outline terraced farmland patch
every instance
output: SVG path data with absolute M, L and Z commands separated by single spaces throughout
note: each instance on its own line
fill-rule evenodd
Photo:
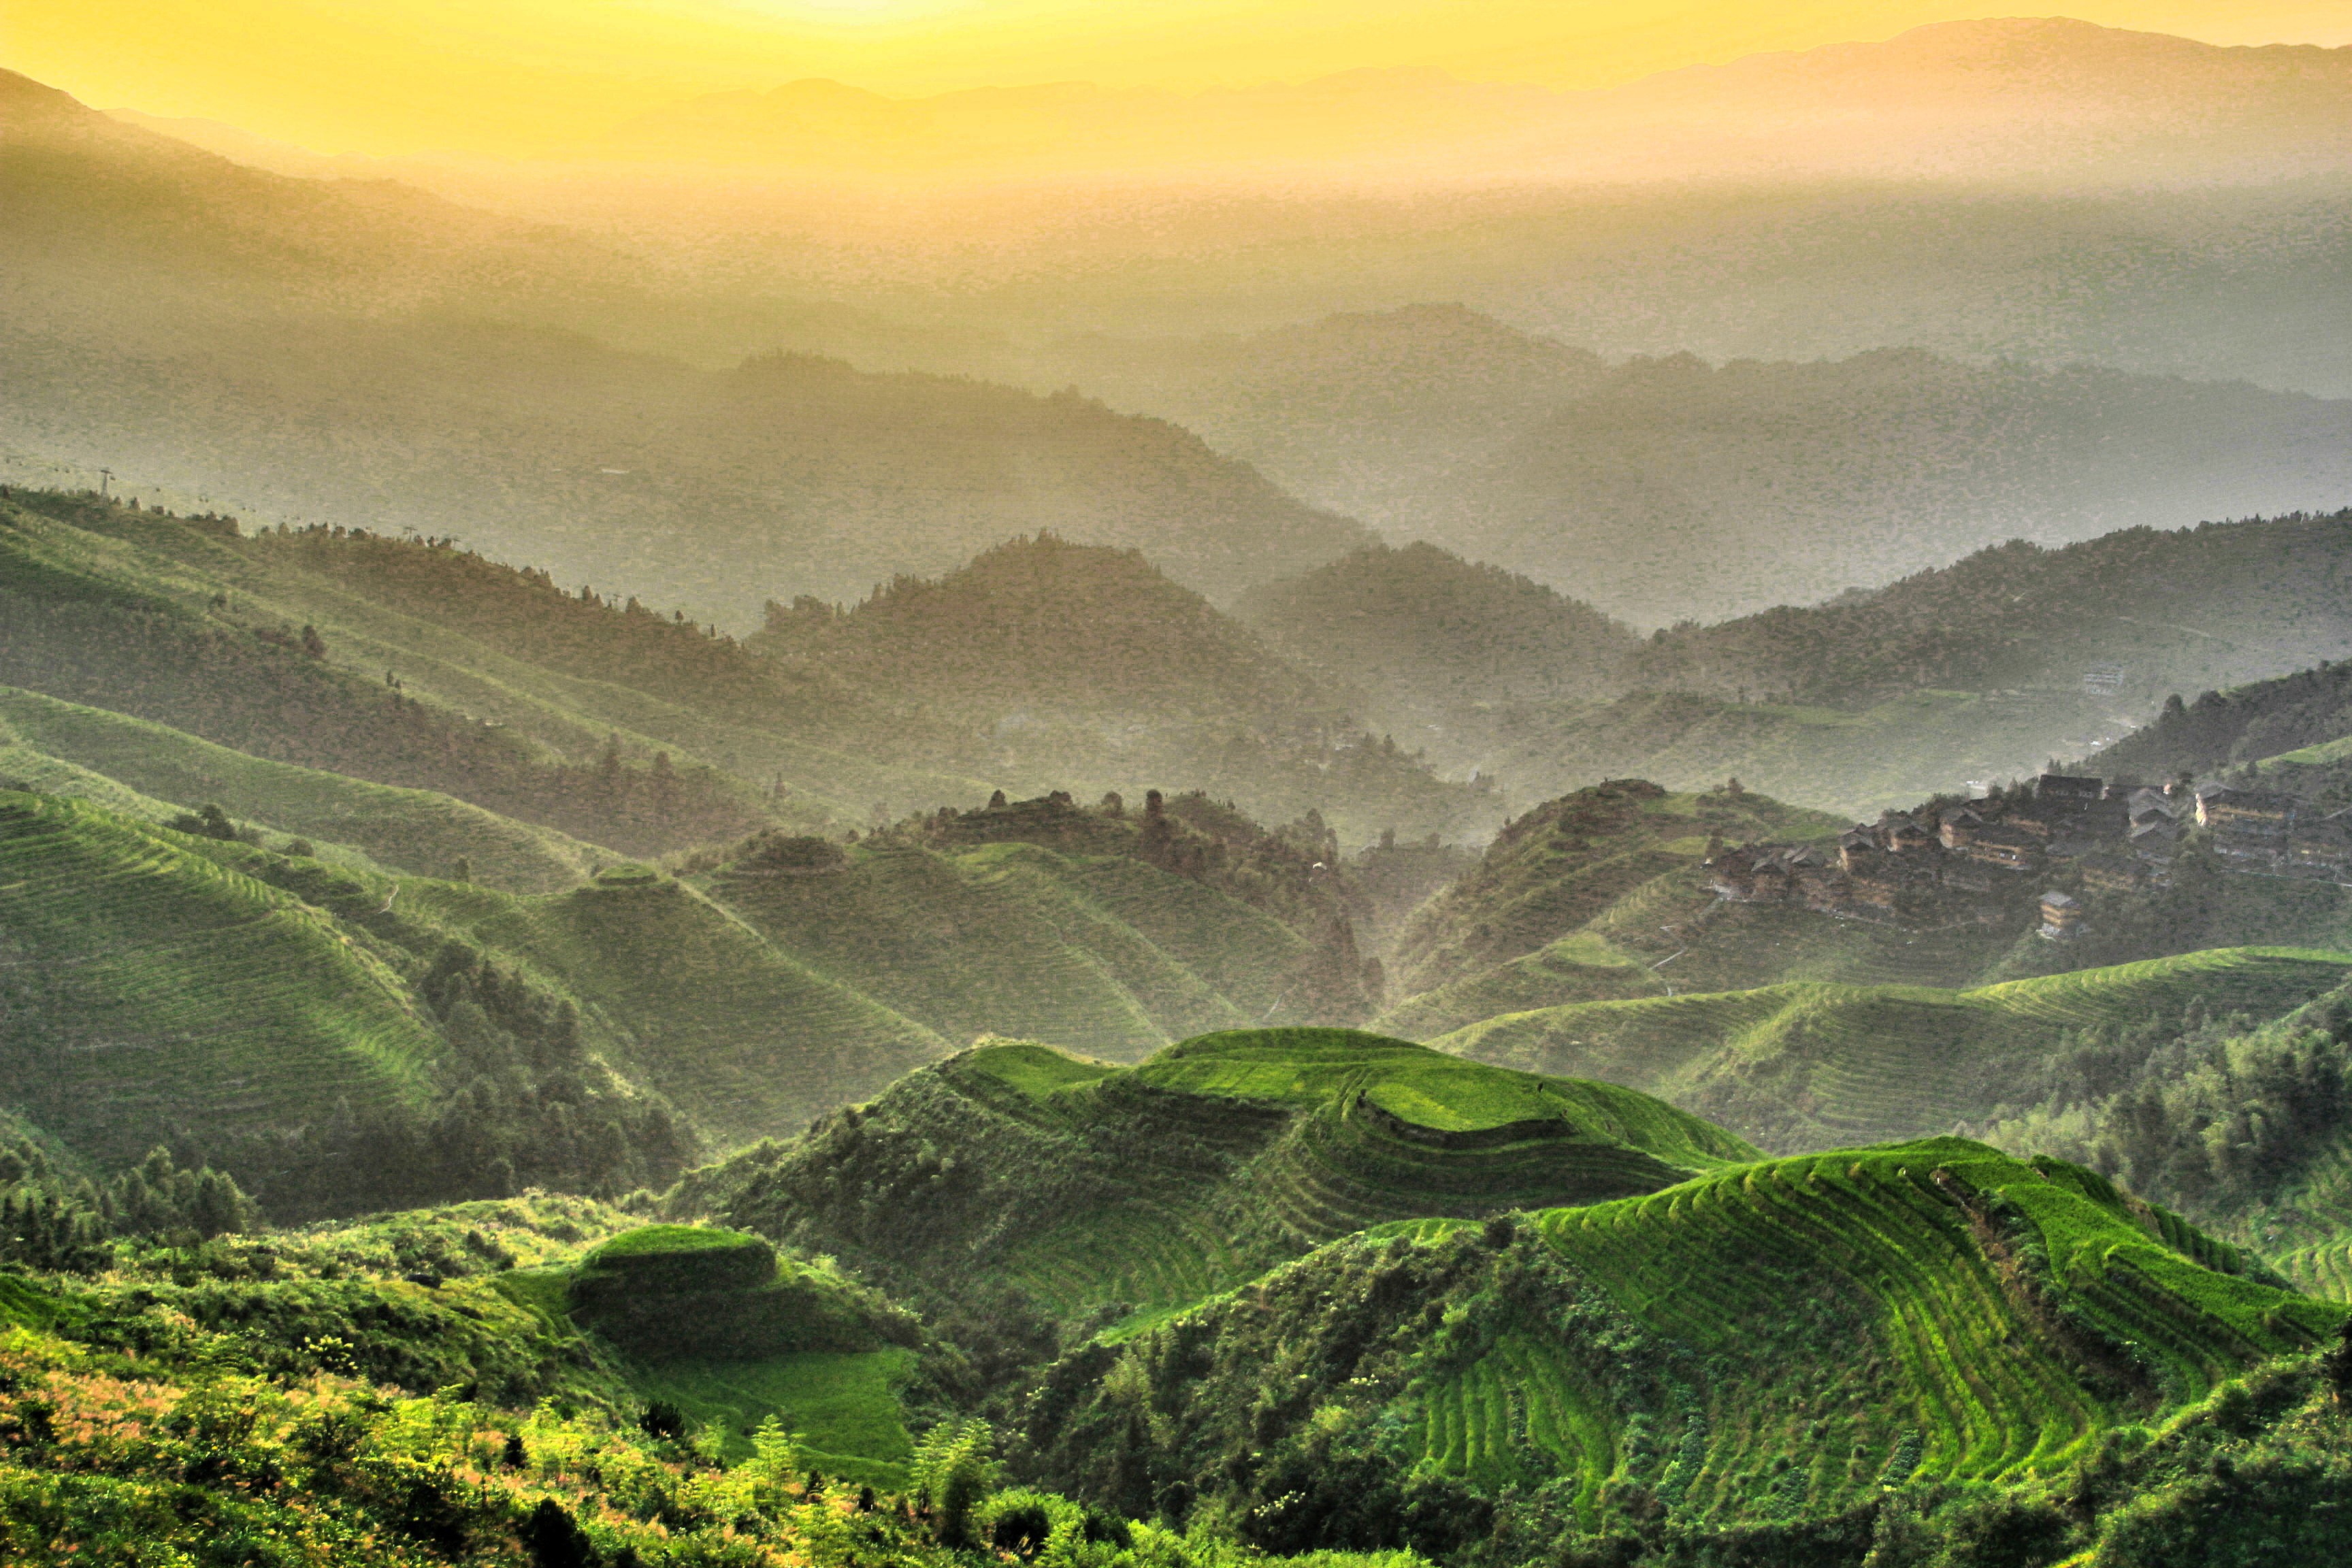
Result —
M 657 876 L 532 899 L 443 883 L 403 883 L 409 908 L 552 976 L 608 1019 L 625 1042 L 626 1066 L 722 1139 L 746 1141 L 787 1131 L 813 1115 L 875 1090 L 943 1050 L 935 1035 L 868 998 L 814 973 L 688 884 Z
M 853 847 L 845 868 L 821 875 L 777 876 L 730 869 L 705 879 L 711 892 L 808 968 L 875 998 L 956 1042 L 988 1035 L 1042 1040 L 1129 1061 L 1188 1034 L 1244 1024 L 1278 1003 L 1307 944 L 1277 921 L 1209 889 L 1130 860 L 1074 858 L 1030 844 L 993 844 L 950 853 L 885 842 Z
M 1544 1238 L 1637 1319 L 1704 1355 L 1733 1354 L 1751 1363 L 1752 1377 L 1717 1388 L 1707 1426 L 1718 1447 L 1691 1495 L 1699 1506 L 1738 1507 L 1738 1489 L 1725 1485 L 1810 1413 L 1850 1410 L 1865 1456 L 1917 1430 L 1922 1476 L 1993 1479 L 2052 1471 L 2139 1408 L 2187 1402 L 2254 1361 L 2319 1342 L 2346 1311 L 2202 1267 L 2076 1188 L 1965 1140 L 1947 1140 L 1774 1162 L 1638 1198 L 1542 1215 Z M 2034 1288 L 2086 1329 L 2059 1333 L 2001 1274 L 1985 1237 L 2004 1204 L 2013 1230 L 1996 1247 L 2037 1243 L 2049 1269 Z M 1791 1299 L 1821 1307 L 1816 1337 Z
M 908 1078 L 869 1106 L 829 1119 L 797 1145 L 715 1173 L 729 1221 L 817 1250 L 873 1260 L 899 1279 L 1008 1284 L 1066 1320 L 1116 1303 L 1148 1317 L 1231 1288 L 1274 1263 L 1366 1226 L 1425 1215 L 1485 1216 L 1507 1208 L 1587 1201 L 1645 1191 L 1757 1156 L 1751 1146 L 1635 1091 L 1497 1069 L 1354 1030 L 1304 1028 L 1221 1033 L 1185 1042 L 1131 1069 L 1075 1058 L 1030 1042 L 992 1042 Z
M 396 975 L 319 910 L 191 851 L 177 836 L 58 797 L 0 794 L 0 1093 L 80 1153 L 105 1165 L 126 1163 L 178 1130 L 217 1141 L 268 1130 L 289 1131 L 333 1114 L 338 1105 L 393 1111 L 423 1104 L 443 1042 Z
M 2063 1031 L 2179 1016 L 2195 1000 L 2217 1014 L 2242 1010 L 2258 1018 L 2282 1013 L 2352 973 L 2352 954 L 2305 949 L 2250 948 L 2218 950 L 1959 991 L 1919 987 L 1784 984 L 1741 992 L 1576 1005 L 1492 1018 L 1438 1038 L 1438 1047 L 1473 1058 L 1629 1085 L 1707 1116 L 1768 1149 L 1788 1150 L 1922 1135 L 2000 1104 L 2015 1073 L 2058 1047 Z
M 614 857 L 551 828 L 515 821 L 435 791 L 396 788 L 245 754 L 165 726 L 11 688 L 0 688 L 0 719 L 37 751 L 189 811 L 206 802 L 220 804 L 234 818 L 257 821 L 280 832 L 355 847 L 386 868 L 422 876 L 446 877 L 463 858 L 478 880 L 522 892 L 548 892 L 578 884 L 593 863 Z
M 1097 1349 L 1076 1352 L 1045 1380 L 1056 1397 L 1029 1436 L 1074 1477 L 1101 1474 L 1100 1434 L 1116 1432 L 1137 1375 L 1151 1378 L 1150 1405 L 1187 1436 L 1181 1452 L 1153 1458 L 1154 1481 L 1203 1474 L 1228 1507 L 1335 1521 L 1433 1470 L 1490 1502 L 1545 1491 L 1584 1531 L 1630 1530 L 1643 1517 L 1696 1531 L 1833 1521 L 1903 1485 L 2016 1481 L 2061 1475 L 2125 1426 L 2157 1423 L 2269 1359 L 2329 1343 L 2352 1307 L 2280 1289 L 2252 1258 L 2126 1196 L 2092 1173 L 2050 1161 L 2023 1163 L 1967 1140 L 1947 1138 L 1734 1165 L 1645 1194 L 1491 1220 L 1402 1219 L 1323 1246 L 1192 1309 L 1136 1328 L 1116 1365 Z M 1343 1447 L 1356 1459 L 1336 1479 L 1321 1456 Z

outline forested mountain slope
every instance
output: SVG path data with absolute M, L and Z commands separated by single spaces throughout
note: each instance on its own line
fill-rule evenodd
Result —
M 887 692 L 922 720 L 977 737 L 961 752 L 973 771 L 992 767 L 1074 793 L 1126 792 L 1161 777 L 1234 800 L 1263 821 L 1286 822 L 1314 810 L 1359 844 L 1389 828 L 1411 837 L 1476 837 L 1501 811 L 1492 784 L 1444 781 L 1387 735 L 1376 741 L 1357 720 L 1360 690 L 1344 669 L 1303 668 L 1154 567 L 1140 552 L 1079 544 L 1045 533 L 1008 541 L 940 579 L 898 579 L 846 610 L 807 599 L 770 607 L 766 627 L 747 647 L 822 673 L 858 691 Z
M 2015 541 L 1881 587 L 1807 607 L 1786 606 L 1711 626 L 1679 626 L 1654 634 L 1619 668 L 1622 695 L 1609 700 L 1525 702 L 1465 716 L 1448 759 L 1482 767 L 1523 793 L 1554 795 L 1601 776 L 1638 774 L 1685 789 L 1736 778 L 1783 800 L 1866 815 L 1968 784 L 1978 788 L 2110 745 L 2158 716 L 2169 697 L 2271 679 L 2344 656 L 2351 647 L 2352 513 L 2163 531 L 2133 528 L 2055 550 Z M 2136 752 L 2105 771 L 2126 773 L 2143 765 Z
M 220 520 L 180 519 L 47 491 L 1 499 L 0 568 L 15 628 L 0 654 L 0 680 L 163 722 L 238 750 L 399 786 L 435 790 L 635 855 L 732 839 L 765 826 L 835 827 L 987 796 L 992 782 L 1032 791 L 1209 787 L 1276 821 L 1327 810 L 1360 842 L 1392 825 L 1411 834 L 1475 832 L 1492 792 L 1449 783 L 1348 724 L 1343 702 L 1132 554 L 1042 540 L 1006 546 L 939 584 L 903 583 L 847 616 L 802 609 L 824 636 L 741 645 L 712 627 L 497 563 L 449 544 L 324 530 L 243 535 Z

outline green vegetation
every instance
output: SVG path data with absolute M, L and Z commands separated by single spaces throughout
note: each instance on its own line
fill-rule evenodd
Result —
M 1018 1463 L 1087 1499 L 1133 1510 L 1153 1497 L 1236 1521 L 1245 1538 L 1274 1551 L 1408 1542 L 1427 1552 L 1505 1563 L 1542 1550 L 1654 1552 L 1659 1562 L 1705 1561 L 1708 1539 L 1765 1531 L 1804 1562 L 1859 1562 L 1887 1492 L 1930 1500 L 1950 1487 L 2046 1485 L 2108 1459 L 2113 1433 L 2194 1402 L 2266 1358 L 2327 1343 L 2348 1310 L 2281 1290 L 2241 1255 L 2168 1221 L 2152 1236 L 2148 1214 L 2087 1173 L 2048 1161 L 2030 1166 L 1962 1140 L 1947 1139 L 1738 1167 L 1643 1196 L 1486 1223 L 1403 1223 L 1343 1240 L 1115 1345 L 1088 1344 L 1064 1356 L 1024 1405 Z
M 2342 988 L 2259 1025 L 2260 1011 L 2224 1014 L 2195 1001 L 2183 1015 L 2079 1029 L 1982 1119 L 1987 1136 L 2011 1147 L 2042 1149 L 2081 1161 L 2265 1254 L 2307 1289 L 2347 1300 L 2344 1245 L 2352 1233 L 2352 1141 L 2347 1134 L 2347 1040 L 2352 1040 L 2352 993 Z
M 788 1126 L 877 1087 L 943 1048 L 933 1034 L 863 994 L 818 975 L 686 882 L 648 873 L 628 873 L 563 894 L 529 900 L 448 883 L 402 883 L 409 917 L 537 974 L 553 977 L 580 1003 L 583 1015 L 610 1020 L 607 1054 L 614 1065 L 658 1092 L 719 1141 L 743 1141 Z
M 8 1006 L 0 1033 L 0 1095 L 80 1155 L 107 1167 L 125 1166 L 153 1144 L 185 1136 L 215 1142 L 256 1128 L 289 1132 L 339 1111 L 422 1111 L 446 1044 L 391 963 L 319 909 L 196 851 L 195 840 L 55 797 L 0 793 L 0 899 L 6 901 L 14 963 L 0 982 Z
M 748 1139 L 870 1090 L 941 1048 L 935 1037 L 877 1005 L 811 974 L 724 910 L 666 876 L 530 899 L 468 884 L 394 879 L 202 832 L 186 834 L 118 816 L 79 801 L 0 793 L 0 898 L 10 901 L 16 963 L 0 979 L 9 1017 L 0 1035 L 0 1093 L 72 1158 L 100 1171 L 121 1170 L 157 1144 L 236 1176 L 280 1220 L 449 1197 L 499 1195 L 536 1183 L 607 1193 L 667 1182 L 698 1142 Z
M 462 858 L 483 883 L 522 892 L 551 892 L 577 883 L 601 853 L 551 829 L 503 817 L 436 792 L 387 787 L 334 773 L 244 754 L 154 722 L 26 692 L 0 689 L 0 716 L 26 752 L 117 782 L 131 792 L 164 801 L 220 804 L 232 816 L 264 826 L 277 835 L 298 836 L 362 851 L 373 866 L 414 875 L 445 876 Z M 84 790 L 58 785 L 0 752 L 0 761 L 28 785 L 47 793 L 81 795 Z M 94 803 L 121 811 L 130 802 L 91 792 Z
M 2338 984 L 2352 969 L 2352 955 L 2323 951 L 2254 948 L 2219 950 L 1964 990 L 1794 983 L 1748 991 L 1582 1004 L 1496 1017 L 1440 1037 L 1438 1047 L 1480 1059 L 1629 1084 L 1712 1118 L 1763 1146 L 1785 1151 L 1926 1133 L 1987 1116 L 1988 1108 L 2026 1102 L 2047 1058 L 2071 1044 L 2074 1032 L 2179 1018 L 2189 1008 L 2272 1016 Z
M 1065 1059 L 1029 1043 L 991 1043 L 905 1079 L 871 1105 L 829 1116 L 792 1144 L 761 1147 L 688 1182 L 670 1202 L 854 1264 L 917 1302 L 947 1312 L 1009 1289 L 1058 1315 L 1157 1313 L 1238 1283 L 1268 1264 L 1370 1224 L 1425 1215 L 1468 1215 L 1651 1190 L 1755 1152 L 1738 1140 L 1636 1092 L 1472 1065 L 1418 1046 L 1341 1029 L 1279 1029 L 1210 1035 L 1163 1050 L 1131 1070 Z
M 1613 694 L 1620 690 L 1618 669 L 1639 642 L 1630 628 L 1527 577 L 1472 563 L 1424 542 L 1398 548 L 1374 543 L 1297 577 L 1255 588 L 1236 605 L 1236 614 L 1285 655 L 1339 686 L 1363 689 L 1370 721 L 1415 736 L 1434 729 L 1443 753 L 1469 706 Z
M 2352 733 L 2352 664 L 2328 661 L 2331 650 L 2314 658 L 2314 667 L 2280 678 L 2242 684 L 2211 681 L 2193 701 L 2184 701 L 2177 689 L 2151 722 L 2095 757 L 2095 765 L 2158 779 L 2206 775 L 2258 763 L 2279 776 L 2265 780 L 2263 787 L 2276 788 L 2310 772 L 2330 778 L 2341 758 L 2335 742 Z

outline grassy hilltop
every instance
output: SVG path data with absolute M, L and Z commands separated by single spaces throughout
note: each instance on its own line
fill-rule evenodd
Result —
M 219 804 L 232 817 L 359 857 L 371 866 L 421 876 L 447 876 L 461 859 L 474 879 L 522 892 L 550 892 L 578 884 L 597 864 L 619 858 L 553 829 L 502 816 L 436 791 L 396 788 L 234 751 L 156 722 L 12 689 L 0 689 L 0 716 L 13 740 L 0 753 L 0 766 L 29 788 L 83 797 L 111 808 L 166 822 L 203 804 Z
M 1059 1314 L 1164 1310 L 1235 1284 L 1272 1262 L 1369 1224 L 1433 1215 L 1465 1215 L 1643 1192 L 1754 1153 L 1738 1140 L 1637 1092 L 1469 1064 L 1421 1047 L 1352 1031 L 1297 1029 L 1212 1034 L 1171 1047 L 1128 1069 L 1028 1044 L 985 1045 L 908 1078 L 869 1106 L 836 1113 L 789 1145 L 755 1151 L 690 1183 L 680 1200 L 812 1250 L 840 1254 L 908 1290 L 1014 1289 Z

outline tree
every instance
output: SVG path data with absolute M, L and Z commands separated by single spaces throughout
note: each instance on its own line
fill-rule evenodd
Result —
M 237 830 L 224 809 L 216 803 L 205 803 L 196 814 L 183 814 L 173 818 L 168 826 L 176 831 L 225 842 L 236 842 L 239 837 Z
M 997 1485 L 1001 1468 L 992 1458 L 994 1436 L 989 1423 L 977 1419 L 950 1419 L 937 1424 L 922 1438 L 909 1468 L 910 1486 L 931 1516 L 935 1535 L 945 1545 L 960 1548 L 971 1544 L 971 1521 L 973 1510 Z

